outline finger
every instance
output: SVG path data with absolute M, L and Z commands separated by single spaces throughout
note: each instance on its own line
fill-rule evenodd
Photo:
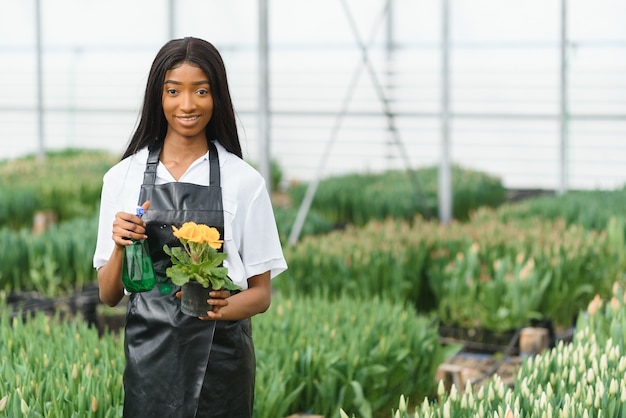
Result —
M 211 320 L 217 320 L 222 318 L 222 314 L 218 312 L 211 311 L 207 311 L 207 316 L 201 317 L 199 317 L 199 319 L 204 321 Z
M 218 309 L 222 307 L 227 306 L 229 303 L 230 302 L 226 299 L 208 299 L 207 302 L 208 304 L 218 308 Z
M 124 247 L 132 244 L 132 240 L 125 239 L 121 237 L 118 235 L 113 235 L 113 240 L 116 245 L 120 247 Z
M 124 239 L 146 239 L 147 237 L 145 234 L 145 225 L 143 221 L 138 217 L 134 215 L 126 214 L 127 215 L 136 218 L 134 223 L 132 219 L 127 221 L 121 213 L 116 218 L 116 219 L 113 223 L 113 234 L 119 236 Z
M 128 235 L 128 231 L 122 230 L 122 229 L 118 227 L 114 227 L 112 231 L 112 238 L 116 245 L 123 246 L 129 245 L 131 242 L 127 237 Z
M 217 299 L 225 299 L 230 297 L 230 292 L 227 290 L 212 290 L 209 294 L 210 297 Z
M 119 226 L 115 226 L 113 229 L 113 235 L 114 241 L 116 237 L 123 241 L 123 240 L 138 239 L 144 239 L 144 234 L 137 234 L 132 231 L 125 228 Z

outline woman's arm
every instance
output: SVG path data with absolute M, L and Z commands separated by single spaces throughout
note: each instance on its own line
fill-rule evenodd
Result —
M 271 285 L 270 272 L 268 272 L 253 276 L 248 279 L 248 289 L 240 292 L 232 296 L 227 299 L 227 304 L 220 306 L 217 312 L 215 308 L 207 314 L 208 316 L 201 319 L 234 320 L 240 320 L 245 319 L 266 311 L 269 307 L 271 303 Z M 221 299 L 214 300 L 210 299 L 209 304 L 217 303 L 221 305 Z
M 123 255 L 123 247 L 121 247 L 116 244 L 108 262 L 97 271 L 97 276 L 99 288 L 99 297 L 102 302 L 109 306 L 116 306 L 120 301 L 124 295 L 123 292 L 123 287 L 121 279 L 121 274 Z

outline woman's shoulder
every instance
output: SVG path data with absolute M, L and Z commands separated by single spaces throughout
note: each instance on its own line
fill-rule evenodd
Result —
M 124 178 L 128 177 L 128 175 L 136 172 L 143 173 L 148 156 L 148 152 L 147 148 L 143 148 L 136 153 L 131 155 L 120 161 L 113 166 L 105 173 L 104 178 L 105 181 L 119 181 Z
M 238 199 L 252 199 L 265 189 L 266 191 L 266 183 L 264 178 L 257 169 L 248 162 L 236 155 L 224 150 L 224 154 L 220 153 L 220 162 L 222 174 L 223 193 L 227 196 L 238 196 Z
M 224 171 L 229 175 L 235 174 L 240 179 L 257 183 L 264 180 L 262 176 L 255 167 L 253 167 L 250 163 L 236 155 L 228 151 L 218 143 L 217 149 L 219 154 L 222 171 Z

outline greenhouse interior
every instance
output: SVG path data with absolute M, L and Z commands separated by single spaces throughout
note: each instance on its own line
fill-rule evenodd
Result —
M 104 178 L 123 165 L 135 135 L 146 120 L 152 61 L 169 40 L 191 37 L 209 41 L 223 58 L 236 128 L 244 166 L 264 188 L 276 225 L 276 241 L 288 268 L 271 280 L 271 306 L 249 315 L 254 335 L 254 418 L 626 417 L 626 35 L 626 3 L 620 0 L 319 0 L 158 1 L 0 0 L 0 74 L 6 82 L 0 98 L 0 172 L 0 417 L 116 417 L 127 415 L 129 321 L 142 292 L 126 292 L 114 306 L 104 302 L 95 258 L 105 205 Z M 253 207 L 236 206 L 225 190 L 221 232 L 225 250 L 235 239 L 237 212 L 254 213 Z M 212 117 L 223 111 L 211 76 Z M 120 247 L 116 237 L 142 243 L 145 237 L 116 235 L 115 224 L 111 249 Z M 158 87 L 161 119 L 170 89 Z M 233 139 L 216 138 L 221 159 Z M 237 268 L 225 254 L 218 268 Z M 253 287 L 258 272 L 242 278 Z M 166 71 L 186 68 L 175 61 Z M 194 416 L 217 416 L 210 409 Z M 215 329 L 221 320 L 204 321 Z

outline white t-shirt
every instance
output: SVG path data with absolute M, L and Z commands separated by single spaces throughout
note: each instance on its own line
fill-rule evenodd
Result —
M 288 268 L 282 252 L 272 206 L 263 177 L 250 165 L 215 142 L 219 157 L 224 215 L 224 251 L 228 255 L 223 265 L 229 269 L 229 277 L 243 289 L 247 289 L 247 279 L 255 275 L 270 271 L 272 279 Z M 134 213 L 137 205 L 149 150 L 145 148 L 118 163 L 105 174 L 103 181 L 97 243 L 92 265 L 97 269 L 107 263 L 115 244 L 112 238 L 112 226 L 116 213 L 121 211 Z M 193 183 L 205 186 L 209 186 L 209 152 L 192 163 L 179 182 Z M 155 184 L 162 184 L 176 181 L 163 164 L 158 164 Z

